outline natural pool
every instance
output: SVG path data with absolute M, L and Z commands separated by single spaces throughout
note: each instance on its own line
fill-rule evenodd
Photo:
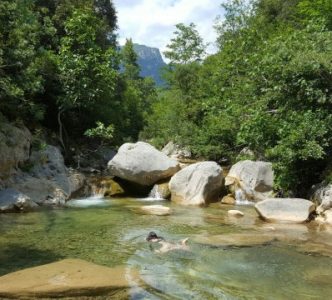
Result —
M 268 224 L 259 220 L 252 206 L 244 206 L 236 207 L 245 213 L 244 218 L 228 217 L 227 210 L 233 207 L 214 204 L 207 208 L 181 207 L 166 201 L 146 201 L 134 199 L 89 199 L 72 202 L 72 206 L 64 209 L 23 214 L 0 214 L 0 276 L 24 268 L 52 262 L 66 258 L 78 258 L 106 266 L 124 265 L 129 269 L 134 268 L 139 270 L 142 279 L 146 284 L 145 288 L 133 285 L 131 293 L 132 299 L 329 299 L 332 295 L 332 229 L 311 225 Z M 163 236 L 168 240 L 177 240 L 188 237 L 192 252 L 170 252 L 166 254 L 154 253 L 145 239 L 149 231 L 154 231 Z M 142 215 L 138 210 L 141 205 L 162 204 L 173 208 L 173 214 L 169 216 Z M 262 242 L 252 237 L 263 237 Z M 228 237 L 224 240 L 220 241 L 220 237 Z

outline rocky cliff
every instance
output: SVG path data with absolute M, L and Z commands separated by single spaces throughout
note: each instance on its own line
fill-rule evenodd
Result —
M 166 63 L 164 62 L 159 49 L 150 47 L 144 45 L 134 44 L 134 49 L 138 56 L 138 62 L 141 69 L 141 73 L 140 75 L 144 77 L 148 77 L 148 76 L 153 78 L 158 86 L 165 84 L 163 80 L 161 79 L 160 72 L 162 67 L 166 66 Z

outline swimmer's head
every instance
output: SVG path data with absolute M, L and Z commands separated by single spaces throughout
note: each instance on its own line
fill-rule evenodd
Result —
M 146 239 L 147 241 L 152 242 L 158 242 L 162 240 L 164 240 L 164 238 L 159 236 L 158 237 L 156 233 L 152 231 L 152 232 L 149 233 Z

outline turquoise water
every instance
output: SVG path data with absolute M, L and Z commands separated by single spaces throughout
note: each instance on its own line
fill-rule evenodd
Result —
M 227 210 L 235 207 L 216 204 L 206 208 L 184 207 L 174 205 L 165 201 L 143 201 L 135 199 L 92 199 L 72 202 L 72 206 L 64 209 L 23 214 L 0 214 L 0 275 L 26 268 L 52 262 L 66 258 L 78 258 L 106 266 L 124 265 L 129 269 L 138 269 L 141 277 L 146 284 L 144 287 L 134 284 L 130 294 L 133 299 L 330 299 L 332 294 L 332 230 L 325 227 L 301 225 L 267 224 L 258 219 L 253 206 L 242 206 L 236 207 L 246 213 L 244 218 L 228 217 Z M 154 231 L 168 240 L 176 241 L 189 236 L 190 252 L 175 251 L 164 254 L 155 253 L 145 239 L 149 231 Z M 172 207 L 173 215 L 161 217 L 141 214 L 138 207 L 150 204 L 161 204 Z M 266 241 L 258 242 L 249 240 L 254 236 L 264 237 Z M 213 242 L 218 237 L 229 237 L 226 242 Z M 245 240 L 238 240 L 240 235 Z M 201 242 L 207 239 L 212 242 Z

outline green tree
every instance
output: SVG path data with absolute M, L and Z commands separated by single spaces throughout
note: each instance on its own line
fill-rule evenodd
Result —
M 164 52 L 165 57 L 169 59 L 172 64 L 186 64 L 194 62 L 201 61 L 205 54 L 206 46 L 203 41 L 198 32 L 194 23 L 190 23 L 188 26 L 182 23 L 176 24 L 176 29 L 178 29 L 174 32 L 174 36 L 171 40 L 171 43 L 167 45 L 168 50 Z
M 17 0 L 13 1 L 1 1 L 0 6 L 0 111 L 4 114 L 12 119 L 18 117 L 35 120 L 43 119 L 44 107 L 34 101 L 36 94 L 43 89 L 43 79 L 38 73 L 37 65 L 39 42 L 38 35 L 40 28 L 38 21 L 31 8 L 33 5 L 33 1 L 24 1 Z
M 75 10 L 71 18 L 68 19 L 65 25 L 67 35 L 61 39 L 61 43 L 58 61 L 61 79 L 63 86 L 63 94 L 58 98 L 59 110 L 58 117 L 60 128 L 60 137 L 62 140 L 62 129 L 61 114 L 73 109 L 86 109 L 97 108 L 98 105 L 105 102 L 105 99 L 112 99 L 117 85 L 117 73 L 116 69 L 117 63 L 117 55 L 113 48 L 104 49 L 98 42 L 100 36 L 104 30 L 104 21 L 99 18 L 89 10 Z
M 134 49 L 134 45 L 133 44 L 132 39 L 126 39 L 126 43 L 125 44 L 121 50 L 121 57 L 124 70 L 123 75 L 124 73 L 124 77 L 128 80 L 136 80 L 140 79 L 140 68 L 137 61 L 138 60 L 138 56 Z

